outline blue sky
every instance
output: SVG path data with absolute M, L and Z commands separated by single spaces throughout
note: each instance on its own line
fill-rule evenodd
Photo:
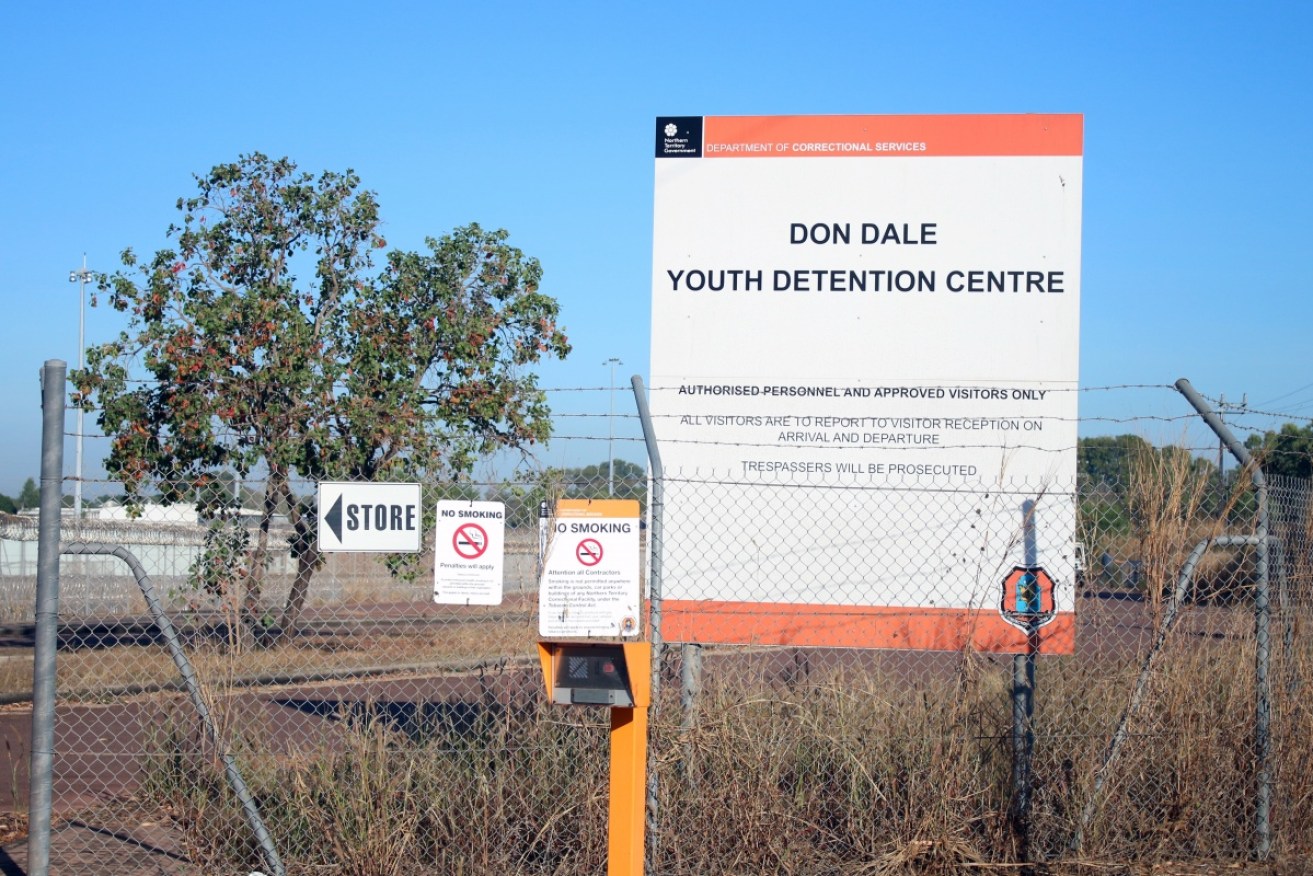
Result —
M 0 19 L 3 131 L 0 147 L 0 302 L 6 315 L 0 349 L 1 492 L 12 494 L 39 469 L 38 368 L 48 358 L 77 359 L 78 296 L 67 275 L 86 256 L 92 269 L 113 269 L 124 246 L 148 253 L 163 245 L 176 200 L 194 190 L 191 175 L 250 151 L 290 156 L 308 171 L 353 169 L 379 194 L 389 244 L 412 248 L 467 221 L 510 229 L 512 242 L 541 260 L 575 349 L 570 361 L 543 369 L 547 387 L 605 387 L 608 357 L 624 359 L 621 377 L 647 371 L 653 174 L 651 127 L 655 115 L 1073 112 L 1085 114 L 1082 386 L 1162 385 L 1187 376 L 1201 392 L 1277 412 L 1313 417 L 1309 240 L 1313 227 L 1313 175 L 1310 171 L 1313 5 L 1301 3 L 758 3 L 247 3 L 11 4 Z M 1116 390 L 1083 396 L 1084 432 L 1133 431 L 1159 438 L 1149 417 L 1183 415 L 1186 404 L 1171 392 Z M 105 339 L 123 327 L 116 313 L 100 307 L 86 311 L 87 341 Z M 1270 429 L 1279 417 L 1236 421 Z M 604 395 L 590 409 L 606 413 Z

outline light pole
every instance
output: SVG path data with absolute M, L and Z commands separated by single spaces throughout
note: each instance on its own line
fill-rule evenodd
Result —
M 608 497 L 614 497 L 614 463 L 613 450 L 614 428 L 614 407 L 615 367 L 624 363 L 619 359 L 612 356 L 602 364 L 610 368 L 609 388 L 610 392 L 610 412 L 608 420 L 609 431 L 608 440 Z
M 69 283 L 80 283 L 79 314 L 78 358 L 79 371 L 85 369 L 85 285 L 94 277 L 88 269 L 84 252 L 81 268 L 71 271 L 69 275 Z M 77 412 L 75 464 L 76 473 L 74 506 L 75 516 L 79 521 L 82 515 L 83 461 L 83 426 L 84 412 L 80 403 Z
M 1226 495 L 1224 471 L 1225 460 L 1224 451 L 1224 442 L 1219 438 L 1218 463 L 1218 503 L 1219 515 L 1225 506 Z M 1229 411 L 1244 412 L 1247 408 L 1247 393 L 1242 395 L 1242 400 L 1238 405 L 1226 402 L 1224 395 L 1219 395 L 1217 413 L 1219 420 L 1223 420 L 1225 413 Z

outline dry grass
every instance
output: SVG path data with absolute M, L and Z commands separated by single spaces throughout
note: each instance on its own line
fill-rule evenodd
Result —
M 27 815 L 23 813 L 6 812 L 8 813 L 0 813 L 0 848 L 5 847 L 26 837 L 28 833 L 28 822 Z
M 701 874 L 967 874 L 1014 864 L 1017 846 L 1006 816 L 1010 802 L 1005 671 L 986 665 L 938 682 L 910 686 L 901 678 L 850 671 L 813 675 L 805 685 L 709 683 L 697 726 L 684 731 L 678 706 L 669 698 L 654 728 L 652 769 L 659 777 L 659 830 L 651 837 L 658 873 L 674 876 Z M 460 731 L 435 725 L 416 737 L 381 722 L 339 723 L 338 743 L 277 758 L 250 738 L 239 752 L 277 845 L 294 874 L 549 873 L 558 876 L 602 872 L 605 852 L 606 744 L 601 711 L 541 708 L 532 690 Z M 1082 853 L 1083 858 L 1144 867 L 1167 861 L 1244 861 L 1251 852 L 1253 816 L 1252 642 L 1228 639 L 1202 650 L 1196 642 L 1176 642 L 1165 655 L 1148 703 L 1111 781 Z M 1135 668 L 1132 664 L 1087 665 L 1062 657 L 1040 662 L 1032 850 L 1057 866 Z M 152 759 L 151 799 L 169 802 L 189 838 L 193 858 L 215 873 L 255 863 L 247 832 L 214 764 L 183 760 Z M 1274 830 L 1279 861 L 1308 859 L 1313 835 L 1313 718 L 1297 698 L 1282 696 L 1277 701 Z M 193 742 L 156 740 L 152 751 L 191 751 Z M 1298 675 L 1306 678 L 1313 663 L 1304 653 Z
M 1017 871 L 1022 845 L 1012 818 L 1011 662 L 967 653 L 930 662 L 853 659 L 806 672 L 784 671 L 784 654 L 726 649 L 710 658 L 696 717 L 682 714 L 676 683 L 668 683 L 653 719 L 650 770 L 657 780 L 649 872 L 670 876 L 785 874 L 792 876 L 898 876 Z M 531 672 L 470 680 L 467 721 L 389 722 L 381 712 L 344 703 L 313 742 L 281 753 L 236 720 L 224 723 L 289 873 L 381 876 L 529 874 L 580 876 L 605 869 L 607 756 L 603 710 L 546 708 Z M 1126 635 L 1120 646 L 1090 649 L 1099 656 L 1043 657 L 1037 667 L 1028 853 L 1053 871 L 1196 872 L 1180 861 L 1230 865 L 1249 860 L 1254 842 L 1256 763 L 1253 621 L 1247 602 L 1187 607 L 1154 665 L 1146 700 L 1129 725 L 1130 740 L 1114 764 L 1076 861 L 1068 850 L 1099 766 L 1140 669 L 1146 637 L 1132 643 L 1130 630 L 1100 629 L 1099 636 Z M 1286 534 L 1302 551 L 1288 559 L 1291 643 L 1273 648 L 1273 852 L 1284 867 L 1313 859 L 1313 712 L 1303 688 L 1313 678 L 1311 513 Z M 215 760 L 196 744 L 190 718 L 180 711 L 177 720 L 157 725 L 148 756 L 145 794 L 169 806 L 187 835 L 192 857 L 210 872 L 235 872 L 259 862 Z M 443 627 L 440 638 L 347 636 L 338 650 L 293 644 L 237 658 L 219 648 L 201 658 L 213 702 L 229 701 L 224 679 L 270 670 L 533 654 L 531 625 L 482 623 Z M 1208 485 L 1182 456 L 1145 460 L 1129 493 L 1135 519 L 1126 549 L 1143 563 L 1147 607 L 1135 636 L 1155 629 L 1161 598 L 1194 543 L 1221 528 L 1200 511 Z M 1209 559 L 1206 575 L 1240 575 L 1233 552 Z M 86 666 L 86 684 L 123 674 Z
M 1015 865 L 1019 848 L 1012 824 L 1007 667 L 966 655 L 952 673 L 910 684 L 903 675 L 841 667 L 785 683 L 769 672 L 710 673 L 696 723 L 687 725 L 671 690 L 653 724 L 651 770 L 659 777 L 657 831 L 649 837 L 654 872 L 669 876 L 704 874 L 963 874 Z M 403 733 L 384 721 L 348 721 L 339 742 L 287 758 L 245 746 L 241 755 L 281 853 L 297 873 L 587 874 L 604 870 L 607 780 L 604 711 L 544 707 L 535 688 L 509 678 L 470 725 Z M 1081 861 L 1115 861 L 1126 867 L 1173 861 L 1244 861 L 1252 847 L 1254 770 L 1252 641 L 1230 638 L 1173 641 L 1154 679 L 1150 702 L 1132 728 L 1134 743 L 1119 762 L 1082 851 Z M 1060 867 L 1089 783 L 1139 663 L 1054 658 L 1040 661 L 1030 849 L 1037 858 Z M 181 760 L 158 762 L 150 793 L 172 803 L 200 861 L 220 871 L 255 861 L 245 829 L 214 765 Z M 1279 860 L 1306 860 L 1313 852 L 1313 714 L 1296 695 L 1281 693 L 1275 704 L 1277 798 L 1272 830 Z M 1313 673 L 1313 652 L 1297 653 L 1299 677 Z M 177 739 L 158 743 L 163 750 L 184 748 Z
M 1166 453 L 1147 447 L 1139 451 L 1131 461 L 1131 482 L 1128 501 L 1136 527 L 1138 555 L 1143 565 L 1143 589 L 1154 609 L 1153 616 L 1155 627 L 1161 616 L 1163 598 L 1174 590 L 1177 576 L 1186 557 L 1197 542 L 1220 533 L 1222 517 L 1215 520 L 1204 519 L 1199 513 L 1215 484 L 1206 469 L 1195 465 L 1195 458 L 1186 452 Z
M 221 640 L 189 649 L 188 654 L 199 677 L 220 688 L 238 678 L 273 674 L 306 676 L 325 675 L 360 668 L 452 663 L 481 659 L 495 660 L 507 654 L 531 654 L 536 630 L 524 620 L 499 620 L 444 626 L 429 633 L 390 634 L 386 626 L 370 633 L 354 633 L 349 629 L 329 637 L 287 640 L 269 648 L 238 653 Z M 91 648 L 62 652 L 57 657 L 60 691 L 63 698 L 97 697 L 102 689 L 171 684 L 179 679 L 178 671 L 164 645 L 120 645 L 108 648 Z M 32 684 L 32 652 L 14 650 L 0 664 L 0 693 L 30 692 Z

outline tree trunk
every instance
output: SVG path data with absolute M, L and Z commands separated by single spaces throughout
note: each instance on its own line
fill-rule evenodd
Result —
M 271 643 L 263 609 L 263 585 L 266 571 L 271 527 L 285 479 L 277 470 L 272 469 L 265 487 L 263 505 L 256 546 L 252 554 L 250 568 L 246 582 L 239 628 L 240 644 L 244 649 L 266 646 Z
M 280 624 L 284 632 L 290 632 L 298 622 L 306 601 L 310 584 L 318 563 L 318 551 L 313 547 L 297 555 L 297 572 L 282 615 Z
M 296 577 L 290 590 L 280 623 L 284 632 L 290 632 L 298 622 L 306 601 L 310 584 L 316 570 L 320 564 L 322 556 L 318 548 L 311 521 L 318 521 L 312 510 L 295 501 L 284 483 L 289 516 L 296 535 L 296 540 L 291 549 L 297 561 Z

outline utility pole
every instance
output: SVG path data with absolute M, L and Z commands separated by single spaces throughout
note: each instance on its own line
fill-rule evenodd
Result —
M 94 277 L 87 267 L 86 255 L 84 252 L 81 268 L 71 271 L 69 275 L 69 283 L 80 283 L 78 353 L 78 370 L 85 370 L 85 285 Z M 79 402 L 77 414 L 75 462 L 76 478 L 74 488 L 74 504 L 75 516 L 79 521 L 82 516 L 83 476 L 83 432 L 84 410 Z
M 608 420 L 609 431 L 608 438 L 608 497 L 614 498 L 614 460 L 613 451 L 614 429 L 614 406 L 615 368 L 623 363 L 620 359 L 613 357 L 601 363 L 610 368 L 609 390 L 610 394 L 610 412 Z
M 1225 460 L 1224 449 L 1224 442 L 1219 439 L 1218 462 L 1218 503 L 1219 515 L 1225 506 L 1226 495 L 1224 471 Z M 1229 410 L 1243 413 L 1247 408 L 1247 393 L 1242 395 L 1242 401 L 1237 405 L 1233 404 L 1228 405 L 1223 394 L 1218 397 L 1218 418 L 1224 422 L 1224 414 Z
M 1217 505 L 1219 517 L 1225 505 L 1224 449 L 1224 441 L 1219 438 L 1218 457 L 1218 488 Z M 1224 395 L 1220 395 L 1218 400 L 1219 416 L 1225 412 L 1225 402 Z

